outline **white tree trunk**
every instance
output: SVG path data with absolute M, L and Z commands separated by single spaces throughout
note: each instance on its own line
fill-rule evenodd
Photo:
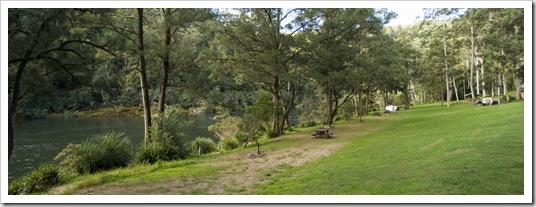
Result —
M 497 86 L 496 95 L 499 96 L 500 96 L 500 92 L 501 80 L 501 76 L 499 72 L 497 79 Z
M 443 26 L 444 33 L 443 44 L 444 48 L 445 68 L 445 79 L 446 83 L 447 99 L 447 107 L 450 107 L 450 98 L 451 100 L 450 93 L 451 93 L 450 91 L 448 73 L 448 64 L 447 57 L 448 59 L 447 53 L 446 36 L 446 24 L 444 21 Z
M 491 84 L 491 95 L 493 99 L 494 97 L 494 93 L 495 95 L 494 90 L 494 86 L 495 82 L 493 77 Z
M 456 83 L 454 78 L 452 78 L 453 86 L 454 86 L 455 94 L 457 103 L 458 105 L 459 99 L 457 88 Z
M 480 96 L 480 86 L 479 81 L 480 83 L 479 76 L 479 71 L 480 70 L 476 69 L 476 92 L 477 96 Z M 478 65 L 475 61 L 476 67 L 478 67 Z
M 415 103 L 416 97 L 415 87 L 414 85 L 411 80 L 410 82 L 410 86 L 411 94 L 413 95 L 411 95 L 413 106 L 416 106 L 416 101 Z
M 474 103 L 475 99 L 474 86 L 473 80 L 474 68 L 474 47 L 474 27 L 475 26 L 471 25 L 471 60 L 470 75 L 470 79 L 469 83 L 471 91 L 472 100 Z
M 482 58 L 479 58 L 481 69 L 481 77 L 482 83 L 481 81 L 482 89 L 482 97 L 486 97 L 485 83 L 484 68 L 484 63 Z

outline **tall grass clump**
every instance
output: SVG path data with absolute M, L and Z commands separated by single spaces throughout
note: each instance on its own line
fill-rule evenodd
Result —
M 46 164 L 39 167 L 26 176 L 23 177 L 13 182 L 9 183 L 8 194 L 13 195 L 23 195 L 30 194 L 38 192 L 42 192 L 52 186 L 57 184 L 60 180 L 61 175 L 60 168 L 56 165 L 50 164 Z
M 210 153 L 214 151 L 216 151 L 216 145 L 214 141 L 212 139 L 203 137 L 196 137 L 194 141 L 191 143 L 191 147 L 192 153 L 198 154 L 198 155 Z
M 77 145 L 71 144 L 61 151 L 54 159 L 60 162 L 59 165 L 66 170 L 72 170 L 79 174 L 90 173 L 127 166 L 132 161 L 134 154 L 132 146 L 129 138 L 124 136 L 124 133 L 110 132 L 109 133 L 94 135 L 80 144 Z
M 169 112 L 164 113 L 154 118 L 154 124 L 150 129 L 151 140 L 149 140 L 142 144 L 141 148 L 136 156 L 136 162 L 141 163 L 154 163 L 158 161 L 166 161 L 184 159 L 188 154 L 188 146 L 185 145 L 186 136 L 181 132 L 193 123 L 189 121 L 186 113 L 178 110 L 171 109 Z

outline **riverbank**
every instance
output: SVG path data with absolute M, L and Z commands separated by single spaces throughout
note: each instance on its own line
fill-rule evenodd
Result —
M 133 107 L 113 106 L 111 107 L 107 107 L 93 110 L 79 111 L 75 111 L 67 110 L 62 113 L 57 113 L 49 114 L 45 117 L 50 118 L 65 118 L 88 117 L 143 117 L 143 107 Z M 176 110 L 180 110 L 187 114 L 194 115 L 203 113 L 203 110 L 200 108 L 194 108 L 186 110 L 187 109 L 179 109 L 171 107 L 168 107 L 168 110 L 172 108 Z M 151 107 L 151 113 L 153 116 L 159 113 L 157 107 Z
M 523 102 L 515 102 L 494 106 L 476 106 L 464 104 L 447 108 L 436 104 L 420 106 L 398 113 L 364 117 L 362 122 L 355 120 L 336 122 L 332 130 L 334 139 L 315 139 L 310 135 L 316 127 L 298 129 L 278 138 L 265 140 L 260 148 L 265 155 L 259 158 L 247 158 L 247 154 L 257 151 L 255 146 L 173 162 L 162 162 L 152 165 L 141 165 L 72 178 L 60 185 L 49 190 L 46 194 L 101 195 L 120 195 L 125 194 L 148 195 L 180 194 L 187 195 L 271 194 L 282 195 L 321 194 L 340 195 L 371 194 L 394 195 L 402 194 L 407 195 L 463 195 L 467 194 L 484 195 L 496 194 L 505 195 L 522 195 L 524 191 L 524 147 Z
M 77 111 L 66 110 L 62 113 L 56 113 L 48 114 L 45 118 L 65 118 L 88 117 L 128 117 L 143 116 L 143 109 L 140 107 L 107 107 L 93 110 Z

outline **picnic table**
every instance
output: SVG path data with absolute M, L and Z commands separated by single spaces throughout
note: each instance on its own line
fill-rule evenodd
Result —
M 319 129 L 316 129 L 314 133 L 312 135 L 316 138 L 320 137 L 325 138 L 331 138 L 331 135 L 333 135 L 333 133 L 329 133 L 329 129 L 323 128 Z

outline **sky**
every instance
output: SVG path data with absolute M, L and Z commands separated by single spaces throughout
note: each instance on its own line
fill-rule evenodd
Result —
M 398 15 L 399 16 L 395 19 L 391 20 L 391 21 L 387 26 L 407 25 L 416 23 L 421 20 L 423 19 L 424 13 L 423 8 L 386 8 L 390 11 L 395 11 Z M 417 16 L 419 16 L 419 20 L 416 19 Z

